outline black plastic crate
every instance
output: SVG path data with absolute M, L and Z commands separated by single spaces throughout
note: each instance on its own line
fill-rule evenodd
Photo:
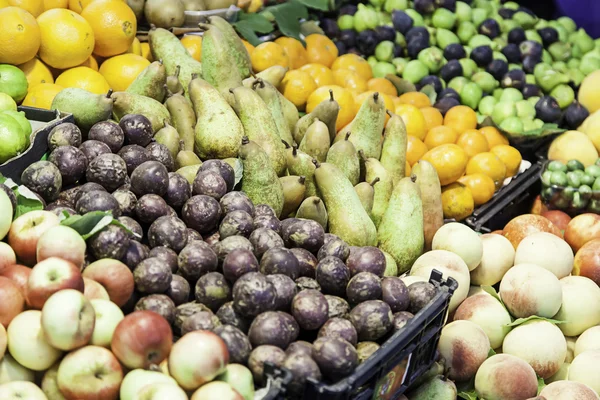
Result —
M 476 232 L 487 233 L 497 230 L 502 230 L 506 224 L 516 216 L 529 213 L 536 198 L 540 193 L 541 188 L 540 175 L 542 167 L 540 163 L 536 162 L 531 165 L 526 171 L 516 177 L 506 186 L 489 202 L 475 210 L 472 216 L 468 217 L 464 222 Z
M 45 123 L 41 128 L 34 130 L 31 136 L 31 143 L 28 149 L 21 154 L 0 165 L 0 173 L 5 177 L 12 179 L 15 183 L 20 184 L 21 173 L 30 165 L 34 162 L 39 161 L 46 153 L 48 149 L 47 141 L 50 131 L 56 126 L 65 122 L 75 122 L 71 114 L 62 113 L 56 110 L 48 110 L 23 106 L 19 106 L 17 111 L 24 111 L 27 119 L 31 121 L 35 121 Z
M 345 399 L 360 400 L 366 399 L 389 400 L 398 398 L 412 383 L 426 372 L 435 360 L 438 341 L 447 318 L 448 307 L 451 296 L 458 286 L 457 282 L 451 277 L 445 280 L 439 271 L 433 269 L 429 281 L 440 290 L 435 298 L 424 308 L 401 330 L 395 333 L 366 361 L 358 366 L 351 375 L 336 383 L 332 384 L 312 380 L 307 381 L 303 398 L 309 400 L 341 400 Z M 290 379 L 290 374 L 282 368 L 270 366 L 264 371 L 271 380 L 280 379 Z M 272 390 L 264 400 L 281 400 L 286 398 L 285 384 L 279 384 L 279 390 Z

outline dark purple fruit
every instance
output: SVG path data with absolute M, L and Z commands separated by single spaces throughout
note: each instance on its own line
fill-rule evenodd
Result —
M 492 62 L 493 58 L 493 52 L 490 46 L 486 45 L 482 45 L 484 46 L 479 46 L 474 48 L 470 53 L 470 57 L 478 66 L 483 67 L 487 66 L 488 64 Z
M 217 256 L 211 247 L 207 243 L 200 241 L 193 241 L 185 246 L 178 255 L 178 273 L 190 282 L 194 284 L 196 283 L 200 276 L 204 275 L 217 269 L 218 263 Z
M 462 66 L 458 60 L 454 59 L 449 61 L 440 69 L 440 76 L 444 81 L 448 82 L 452 79 L 459 76 L 463 76 L 463 70 Z
M 137 266 L 140 262 L 149 257 L 149 250 L 147 246 L 141 243 L 136 240 L 129 240 L 129 244 L 124 256 L 120 260 L 132 270 Z
M 319 26 L 323 31 L 326 36 L 332 39 L 337 37 L 339 33 L 339 28 L 336 20 L 329 18 L 322 18 L 319 23 Z
M 119 150 L 118 154 L 125 162 L 127 166 L 127 171 L 130 176 L 136 168 L 143 163 L 150 160 L 150 158 L 145 148 L 138 145 L 126 145 Z
M 306 341 L 295 341 L 290 344 L 285 351 L 286 355 L 289 355 L 297 353 L 298 354 L 302 354 L 307 356 L 312 357 L 312 355 L 313 347 L 311 343 Z
M 409 43 L 413 40 L 417 38 L 422 38 L 426 39 L 426 42 L 429 43 L 430 36 L 429 32 L 425 27 L 419 26 L 418 27 L 414 27 L 409 30 L 405 35 L 406 42 Z
M 275 274 L 283 274 L 290 277 L 292 279 L 296 279 L 298 275 L 299 264 L 298 261 L 292 252 L 285 248 L 282 247 L 278 248 L 271 248 L 264 253 L 260 262 L 260 272 L 266 275 Z
M 400 278 L 391 276 L 389 277 L 384 277 L 381 282 L 382 292 L 382 300 L 389 305 L 391 309 L 394 313 L 406 310 L 410 304 L 410 300 L 407 286 L 404 283 Z
M 537 57 L 531 56 L 525 56 L 522 62 L 523 66 L 523 70 L 527 73 L 532 74 L 534 71 L 536 65 L 540 63 L 541 63 L 541 59 Z
M 406 326 L 407 324 L 414 316 L 413 314 L 407 311 L 400 311 L 402 312 L 398 312 L 393 315 L 393 327 L 394 331 L 396 331 L 400 330 Z
M 356 44 L 357 33 L 353 29 L 349 29 L 347 30 L 342 30 L 339 35 L 338 41 L 344 43 L 346 46 L 346 48 L 354 47 Z
M 459 60 L 466 57 L 466 52 L 463 46 L 459 43 L 452 43 L 445 48 L 443 52 L 444 57 L 448 60 Z
M 158 162 L 165 166 L 168 172 L 174 171 L 175 167 L 175 163 L 173 158 L 168 148 L 164 145 L 157 142 L 153 142 L 146 146 L 146 150 L 148 153 L 151 160 Z
M 225 278 L 221 273 L 215 272 L 210 272 L 201 276 L 200 276 L 195 286 L 195 297 L 197 301 L 205 305 L 215 312 L 225 303 L 231 299 L 231 290 Z
M 496 59 L 495 59 L 486 67 L 486 71 L 492 75 L 496 80 L 500 81 L 508 71 L 508 64 L 504 60 Z
M 216 315 L 219 319 L 223 325 L 228 326 L 227 325 L 235 327 L 244 333 L 247 333 L 250 325 L 250 321 L 245 317 L 236 312 L 233 306 L 233 301 L 229 301 L 221 306 L 216 313 Z
M 290 250 L 298 260 L 299 266 L 298 272 L 300 277 L 304 276 L 314 278 L 315 276 L 315 272 L 318 261 L 316 257 L 312 253 L 305 249 L 299 248 L 293 248 Z
M 516 12 L 516 10 L 504 7 L 503 7 L 498 10 L 498 14 L 504 19 L 511 19 Z
M 59 146 L 49 154 L 48 160 L 57 166 L 60 172 L 62 179 L 62 185 L 67 186 L 77 182 L 84 177 L 87 167 L 87 159 L 84 153 L 76 147 L 72 146 Z
M 323 259 L 318 263 L 316 270 L 316 279 L 324 293 L 339 296 L 343 296 L 346 291 L 346 287 L 350 279 L 351 275 L 350 269 L 339 258 L 330 256 Z
M 377 300 L 381 299 L 382 294 L 381 279 L 376 275 L 369 272 L 359 272 L 352 277 L 348 283 L 346 290 L 347 299 L 352 304 L 356 304 L 370 300 Z
M 437 7 L 445 8 L 453 12 L 455 12 L 456 8 L 456 0 L 435 0 L 435 3 Z
M 524 98 L 527 99 L 531 97 L 541 97 L 543 94 L 541 90 L 537 85 L 533 84 L 528 84 L 526 83 L 523 87 L 522 91 L 523 95 Z
M 88 241 L 88 246 L 96 259 L 109 258 L 118 260 L 122 259 L 126 252 L 129 245 L 129 234 L 122 228 L 116 225 L 111 224 L 92 236 Z
M 293 317 L 286 313 L 279 311 L 267 311 L 258 315 L 251 324 L 248 333 L 248 337 L 253 347 L 264 345 L 269 345 L 276 346 L 282 349 L 286 349 L 288 345 L 296 339 L 299 329 L 297 324 Z
M 247 336 L 241 330 L 234 326 L 230 325 L 222 325 L 215 328 L 214 331 L 226 344 L 229 354 L 229 362 L 245 365 L 247 364 L 249 356 L 252 350 L 252 346 Z
M 21 174 L 21 183 L 42 197 L 47 202 L 51 202 L 57 199 L 63 184 L 60 170 L 56 165 L 48 161 L 36 161 L 27 167 Z
M 328 309 L 328 303 L 323 294 L 316 290 L 302 290 L 294 298 L 292 302 L 291 311 L 299 326 L 305 330 L 318 330 L 328 319 L 329 312 Z
M 153 132 L 152 125 L 148 118 L 142 115 L 134 114 L 127 114 L 119 121 L 119 125 L 124 133 L 125 139 L 128 144 L 135 144 L 144 147 L 150 143 L 153 137 Z
M 329 318 L 342 318 L 346 319 L 350 310 L 350 307 L 347 301 L 341 297 L 329 295 L 324 295 L 328 303 L 329 311 Z
M 155 220 L 150 226 L 148 230 L 148 238 L 150 247 L 165 246 L 170 248 L 177 252 L 181 251 L 187 243 L 187 235 L 185 223 L 179 218 L 172 216 L 162 216 Z
M 294 247 L 303 248 L 315 254 L 316 254 L 323 245 L 324 241 L 324 229 L 318 222 L 311 220 L 301 220 L 294 223 L 286 230 L 282 230 L 282 237 L 287 247 Z
M 354 370 L 358 364 L 358 356 L 355 349 L 351 343 L 340 337 L 321 337 L 314 342 L 313 359 L 315 360 L 325 377 L 335 381 L 350 375 Z
M 495 19 L 490 18 L 485 20 L 480 24 L 479 29 L 479 33 L 493 39 L 499 36 L 501 32 L 500 26 Z
M 128 216 L 134 215 L 136 203 L 137 203 L 137 198 L 133 192 L 126 190 L 117 190 L 112 194 L 119 204 L 121 212 L 121 215 Z
M 245 211 L 237 210 L 226 214 L 220 224 L 219 228 L 219 232 L 221 240 L 230 236 L 239 235 L 247 237 L 251 234 L 254 228 L 253 217 Z
M 86 173 L 86 178 L 88 182 L 93 182 L 98 183 L 111 192 L 115 190 L 124 184 L 127 176 L 127 166 L 124 160 L 120 156 L 110 153 L 105 154 L 101 154 L 89 163 Z
M 207 171 L 199 171 L 194 180 L 192 187 L 192 195 L 206 195 L 214 198 L 219 201 L 227 192 L 227 186 L 225 181 L 218 172 L 209 170 Z
M 212 171 L 216 172 L 225 180 L 227 187 L 227 192 L 232 191 L 235 183 L 235 172 L 233 168 L 227 163 L 223 161 L 214 159 L 215 160 L 208 160 L 203 163 L 200 169 L 201 172 L 208 171 Z
M 237 210 L 241 210 L 246 212 L 253 217 L 255 213 L 255 208 L 252 202 L 245 193 L 238 191 L 233 191 L 225 194 L 220 200 L 220 204 L 224 214 Z
M 189 244 L 192 240 L 198 240 L 202 241 L 203 240 L 202 235 L 201 235 L 196 231 L 190 228 L 187 228 L 186 230 L 188 239 L 187 239 Z
M 408 286 L 408 288 L 410 303 L 408 309 L 409 312 L 413 314 L 417 314 L 420 310 L 427 306 L 436 295 L 437 291 L 434 285 L 428 282 L 416 282 Z
M 149 257 L 157 258 L 161 260 L 168 265 L 172 272 L 173 273 L 177 272 L 178 268 L 178 256 L 176 252 L 172 249 L 168 247 L 164 246 L 158 246 L 151 249 L 149 253 Z
M 221 217 L 221 206 L 217 200 L 209 196 L 198 195 L 196 196 L 192 196 L 184 205 L 181 212 L 182 218 L 186 225 L 202 234 L 213 231 L 217 226 Z
M 356 5 L 354 4 L 345 4 L 339 8 L 339 15 L 354 15 L 357 11 L 358 9 Z
M 222 263 L 227 255 L 232 251 L 236 249 L 245 249 L 251 251 L 253 250 L 253 246 L 248 239 L 242 236 L 235 235 L 226 238 L 216 243 L 213 247 L 215 251 L 220 262 Z
M 526 74 L 522 70 L 514 69 L 509 71 L 505 74 L 500 83 L 501 83 L 502 88 L 509 88 L 507 87 L 515 88 L 520 90 L 524 87 L 526 80 Z
M 314 290 L 321 291 L 321 287 L 317 281 L 313 278 L 312 278 L 305 276 L 301 276 L 295 280 L 296 285 L 299 291 L 306 290 L 310 290 L 308 289 Z
M 184 303 L 188 301 L 191 288 L 188 281 L 180 275 L 172 275 L 172 280 L 169 289 L 164 293 L 172 299 L 176 306 Z
M 434 107 L 438 109 L 443 116 L 452 108 L 461 104 L 460 101 L 452 97 L 445 97 L 447 98 L 442 98 L 437 101 L 434 105 Z
M 91 191 L 86 191 L 79 196 L 75 206 L 77 213 L 82 215 L 92 211 L 105 211 L 110 212 L 113 216 L 118 218 L 121 214 L 120 204 L 113 195 L 105 191 L 93 190 Z
M 265 276 L 257 272 L 249 272 L 240 277 L 235 283 L 232 290 L 233 296 L 233 305 L 236 312 L 246 317 L 254 317 L 264 312 L 275 309 L 275 303 L 277 294 L 274 286 Z
M 559 36 L 557 31 L 555 28 L 551 27 L 547 27 L 536 30 L 542 39 L 543 45 L 546 47 L 559 40 Z
M 270 249 L 277 248 L 284 248 L 284 242 L 282 238 L 274 231 L 266 228 L 259 228 L 250 233 L 249 239 L 254 248 L 254 253 L 258 259 L 262 258 L 264 253 Z
M 418 54 L 423 50 L 429 47 L 429 37 L 422 35 L 416 35 L 408 42 L 407 47 L 407 55 L 411 58 L 417 58 Z M 418 28 L 419 27 L 413 27 L 408 33 Z
M 317 364 L 312 357 L 299 353 L 294 353 L 285 357 L 281 366 L 291 373 L 292 379 L 288 386 L 288 390 L 291 396 L 299 397 L 302 396 L 307 380 L 309 379 L 319 382 L 322 378 L 322 374 Z
M 561 110 L 557 100 L 550 96 L 542 96 L 538 101 L 535 106 L 536 113 L 536 117 L 547 123 L 555 123 L 559 121 L 561 116 Z
M 162 216 L 168 215 L 169 211 L 168 206 L 161 196 L 154 194 L 146 194 L 139 198 L 136 204 L 135 213 L 138 221 L 144 224 L 150 224 Z
M 266 383 L 264 375 L 264 365 L 267 361 L 275 366 L 282 366 L 283 362 L 286 357 L 285 351 L 275 346 L 265 345 L 261 345 L 252 350 L 248 360 L 248 366 L 252 373 L 256 383 L 261 386 Z M 313 362 L 318 374 L 314 375 L 320 379 L 320 372 L 318 372 L 318 366 Z
M 543 48 L 541 44 L 535 41 L 531 40 L 527 40 L 519 44 L 520 51 L 523 59 L 528 56 L 530 56 L 540 61 L 542 56 Z
M 501 51 L 504 56 L 506 57 L 508 62 L 511 63 L 519 63 L 521 60 L 521 53 L 518 44 L 514 43 L 510 43 L 504 47 Z
M 389 306 L 381 300 L 371 300 L 359 304 L 351 310 L 349 317 L 357 331 L 359 341 L 377 341 L 388 333 L 392 327 L 393 315 Z
M 389 26 L 382 25 L 375 28 L 375 32 L 380 42 L 383 41 L 394 41 L 396 37 L 396 33 L 393 27 Z
M 110 148 L 104 143 L 99 141 L 93 140 L 87 140 L 80 145 L 79 148 L 83 153 L 86 157 L 88 161 L 88 164 L 92 162 L 97 156 L 104 154 L 110 154 L 111 152 Z
M 276 216 L 275 212 L 272 207 L 266 204 L 258 204 L 260 205 L 255 205 L 255 211 L 254 215 L 255 217 L 264 216 Z
M 343 240 L 339 239 L 334 239 L 323 245 L 319 250 L 317 256 L 320 261 L 324 258 L 331 256 L 336 257 L 340 259 L 345 262 L 350 254 L 350 248 Z
M 586 120 L 589 115 L 589 111 L 582 105 L 577 101 L 573 101 L 567 108 L 565 112 L 565 120 L 569 128 L 574 130 L 582 124 Z
M 169 289 L 172 278 L 172 273 L 170 267 L 157 258 L 152 258 L 147 258 L 137 265 L 133 272 L 135 287 L 138 292 L 148 294 L 156 294 L 163 293 Z
M 434 88 L 435 92 L 439 94 L 443 89 L 443 84 L 439 77 L 438 77 L 434 75 L 430 75 L 423 78 L 419 82 L 419 87 L 422 88 L 427 85 L 431 85 Z
M 89 129 L 88 138 L 91 140 L 97 140 L 106 144 L 107 144 L 113 153 L 117 153 L 123 145 L 125 137 L 120 125 L 113 121 L 107 120 L 96 123 Z
M 427 14 L 433 13 L 435 9 L 435 5 L 433 0 L 415 0 L 414 3 L 414 9 L 422 15 Z
M 171 171 L 168 175 L 169 181 L 167 191 L 164 197 L 168 205 L 172 207 L 177 210 L 181 209 L 185 203 L 191 196 L 191 191 L 190 186 L 188 182 L 184 177 L 179 174 Z
M 411 29 L 413 25 L 413 21 L 411 17 L 407 13 L 402 10 L 393 10 L 391 16 L 394 29 L 398 31 L 404 35 Z
M 192 331 L 201 330 L 214 331 L 217 327 L 221 326 L 221 322 L 212 312 L 206 311 L 201 311 L 191 315 L 185 319 L 181 327 L 181 332 L 182 336 Z
M 276 216 L 261 215 L 254 218 L 254 229 L 266 228 L 272 230 L 276 232 L 280 232 L 281 222 Z
M 452 88 L 445 88 L 439 93 L 438 100 L 445 98 L 452 98 L 458 101 L 460 101 L 460 97 L 458 93 Z
M 148 194 L 155 194 L 162 196 L 166 194 L 169 182 L 168 172 L 165 166 L 159 162 L 155 161 L 147 161 L 136 167 L 131 176 L 131 190 L 139 197 Z
M 511 29 L 508 33 L 507 39 L 509 43 L 517 44 L 518 45 L 520 44 L 527 39 L 525 32 L 522 28 L 519 27 Z
M 233 283 L 243 275 L 249 272 L 258 272 L 259 266 L 257 259 L 251 251 L 246 249 L 236 249 L 232 251 L 224 258 L 222 268 L 224 276 L 229 282 Z
M 356 45 L 359 51 L 364 54 L 373 54 L 378 43 L 379 43 L 377 35 L 374 30 L 367 29 L 357 34 Z
M 347 341 L 355 347 L 357 343 L 357 334 L 356 330 L 352 324 L 348 319 L 336 317 L 337 318 L 330 318 L 321 328 L 318 333 L 318 337 L 339 337 Z
M 347 265 L 353 276 L 360 272 L 370 272 L 382 278 L 386 265 L 385 256 L 382 251 L 375 247 L 371 246 L 366 246 L 364 247 L 355 247 L 351 248 L 350 254 L 347 260 Z
M 267 279 L 274 285 L 276 292 L 275 309 L 283 311 L 289 311 L 293 298 L 297 294 L 298 290 L 295 282 L 291 278 L 286 275 L 280 274 L 267 275 Z
M 60 146 L 70 146 L 79 147 L 82 142 L 82 135 L 80 130 L 75 124 L 66 122 L 61 124 L 54 127 L 50 132 L 48 136 L 48 148 L 51 152 L 55 149 Z
M 175 313 L 175 321 L 173 324 L 174 329 L 174 333 L 180 333 L 183 324 L 187 318 L 199 312 L 207 312 L 212 314 L 212 311 L 202 304 L 195 301 L 189 301 L 177 306 Z
M 154 294 L 147 296 L 143 297 L 139 300 L 135 306 L 134 310 L 137 311 L 147 310 L 152 311 L 160 315 L 164 318 L 171 324 L 174 322 L 175 316 L 175 312 L 176 306 L 172 299 L 166 295 L 162 294 Z

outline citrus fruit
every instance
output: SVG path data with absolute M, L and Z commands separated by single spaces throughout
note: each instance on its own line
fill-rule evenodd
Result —
M 68 8 L 73 11 L 79 14 L 91 3 L 97 0 L 68 0 Z M 125 0 L 117 0 L 120 1 L 125 2 Z
M 27 93 L 28 87 L 28 82 L 25 73 L 14 65 L 4 64 L 0 66 L 0 91 L 9 95 L 18 103 L 24 98 Z
M 477 117 L 475 111 L 468 106 L 458 105 L 459 106 L 452 107 L 446 114 L 444 118 L 444 125 L 454 128 L 457 133 L 461 134 L 468 129 L 475 129 L 477 125 Z
M 9 7 L 11 5 L 8 2 L 8 0 L 0 0 L 0 8 L 2 8 Z
M 87 60 L 94 50 L 94 33 L 91 26 L 83 17 L 72 11 L 64 9 L 51 9 L 41 14 L 37 19 L 41 33 L 41 43 L 39 51 L 39 57 L 49 66 L 59 69 L 67 69 L 78 65 Z
M 399 101 L 404 104 L 409 104 L 413 105 L 418 108 L 430 107 L 431 103 L 429 98 L 426 94 L 419 92 L 408 92 L 399 96 Z
M 361 57 L 355 54 L 349 53 L 339 57 L 335 60 L 331 66 L 331 70 L 342 69 L 348 69 L 357 72 L 362 78 L 366 80 L 370 80 L 373 76 L 371 67 L 367 61 Z
M 413 105 L 409 104 L 401 104 L 396 107 L 395 113 L 400 116 L 403 120 L 405 124 L 408 136 L 409 135 L 415 136 L 421 140 L 424 140 L 427 132 L 425 119 L 423 115 L 419 109 Z
M 0 9 L 0 25 L 2 28 L 2 34 L 0 34 L 0 63 L 22 64 L 32 59 L 36 54 L 40 46 L 40 29 L 37 22 L 33 16 L 26 11 L 16 7 L 7 7 Z
M 65 71 L 58 76 L 55 82 L 56 84 L 66 88 L 74 87 L 86 90 L 96 94 L 106 94 L 110 88 L 109 84 L 101 73 L 90 68 L 86 67 L 75 67 Z
M 590 73 L 582 82 L 578 94 L 578 100 L 589 112 L 591 114 L 600 109 L 600 99 L 598 95 L 600 91 L 600 70 Z
M 98 62 L 94 57 L 93 55 L 89 57 L 88 58 L 88 59 L 78 66 L 81 66 L 88 67 L 94 70 L 94 71 L 98 71 Z
M 464 149 L 468 157 L 470 158 L 477 154 L 489 151 L 489 145 L 487 139 L 481 132 L 474 129 L 469 129 L 460 135 L 456 143 L 458 145 Z
M 7 94 L 2 92 L 0 92 L 0 112 L 7 110 L 17 110 L 17 105 L 13 98 Z
M 94 33 L 95 39 L 94 54 L 104 57 L 109 57 L 123 53 L 130 47 L 135 37 L 137 30 L 137 21 L 135 15 L 129 6 L 124 2 L 117 0 L 95 0 L 82 10 L 81 16 L 86 19 L 91 26 Z
M 138 37 L 134 37 L 134 39 L 131 44 L 127 51 L 127 53 L 129 53 L 137 55 L 142 56 L 141 42 L 136 38 Z
M 464 184 L 471 192 L 475 207 L 486 203 L 493 197 L 496 189 L 494 182 L 489 176 L 481 173 L 474 173 L 476 174 L 466 175 L 458 179 L 458 182 Z
M 308 58 L 306 50 L 300 41 L 296 39 L 282 36 L 274 41 L 278 44 L 283 48 L 285 52 L 288 56 L 290 63 L 290 68 L 297 69 L 308 63 Z
M 6 114 L 0 114 L 0 143 L 3 143 L 0 147 L 0 164 L 3 163 L 19 154 L 26 149 L 27 143 L 26 138 L 22 131 L 21 125 L 11 116 Z
M 349 90 L 336 85 L 327 85 L 319 88 L 312 92 L 308 98 L 306 108 L 306 112 L 309 113 L 321 102 L 330 99 L 330 95 L 329 90 L 332 90 L 334 98 L 339 104 L 340 108 L 336 122 L 336 130 L 338 131 L 351 122 L 355 115 L 355 110 L 354 99 L 351 92 Z
M 421 140 L 411 135 L 407 135 L 407 154 L 406 158 L 408 163 L 412 166 L 423 157 L 423 155 L 427 153 L 429 149 Z
M 338 54 L 338 50 L 335 44 L 326 36 L 319 34 L 312 34 L 305 38 L 308 62 L 313 63 L 318 63 L 326 66 L 331 67 Z
M 445 144 L 456 143 L 458 135 L 453 128 L 446 126 L 441 126 L 435 127 L 429 130 L 425 138 L 424 143 L 431 149 L 440 145 Z
M 338 69 L 333 71 L 334 80 L 336 85 L 361 93 L 365 92 L 367 89 L 367 82 L 363 79 L 355 72 L 351 70 L 345 69 Z
M 379 98 L 383 99 L 386 109 L 392 112 L 394 111 L 393 101 L 390 96 L 378 92 L 372 91 L 367 91 L 360 94 L 354 95 L 355 105 L 355 112 L 357 113 L 360 108 L 366 99 L 371 96 L 375 93 L 379 93 Z M 386 113 L 386 122 L 389 117 Z
M 299 70 L 292 70 L 287 72 L 282 81 L 280 87 L 282 94 L 296 106 L 300 110 L 305 109 L 308 98 L 318 87 L 310 75 L 306 72 Z
M 34 17 L 38 17 L 44 10 L 44 5 L 43 0 L 8 0 L 9 5 L 21 8 L 29 13 Z
M 142 42 L 141 45 L 142 56 L 151 62 L 153 61 L 153 57 L 151 52 L 149 43 L 147 42 Z
M 283 47 L 276 43 L 272 42 L 264 42 L 257 46 L 254 50 L 251 56 L 251 61 L 252 67 L 255 72 L 260 72 L 272 66 L 277 65 L 288 67 L 290 66 L 290 60 Z
M 474 155 L 467 164 L 466 171 L 467 175 L 478 173 L 482 173 L 490 177 L 494 181 L 496 188 L 500 188 L 506 175 L 506 167 L 502 161 L 492 152 L 485 152 Z
M 202 42 L 202 37 L 197 35 L 185 35 L 180 41 L 181 43 L 186 49 L 191 56 L 197 61 L 201 62 Z
M 63 87 L 56 84 L 48 83 L 45 83 L 37 85 L 29 91 L 22 103 L 23 106 L 35 107 L 45 109 L 51 109 L 51 105 L 54 98 L 60 91 L 64 89 Z
M 486 137 L 490 149 L 498 145 L 508 145 L 509 143 L 508 139 L 496 128 L 492 126 L 487 126 L 489 127 L 484 127 L 478 130 Z
M 47 66 L 43 64 L 43 62 L 36 58 L 35 58 L 27 62 L 18 66 L 24 73 L 26 77 L 28 84 L 28 89 L 30 89 L 36 85 L 42 83 L 55 83 L 51 72 Z
M 427 132 L 434 127 L 443 125 L 443 117 L 441 113 L 437 108 L 433 107 L 424 107 L 419 109 L 425 119 Z
M 254 46 L 245 40 L 242 40 L 242 42 L 244 45 L 249 55 L 251 56 L 255 48 L 255 46 Z
M 463 220 L 472 214 L 474 210 L 474 200 L 468 187 L 460 183 L 456 182 L 442 188 L 442 193 L 441 197 L 444 217 L 448 219 L 455 219 L 459 221 Z
M 464 174 L 468 159 L 467 155 L 462 148 L 455 144 L 444 144 L 429 150 L 421 159 L 428 161 L 435 167 L 439 177 L 441 186 L 447 185 L 456 181 Z
M 314 63 L 304 65 L 299 69 L 308 73 L 314 80 L 318 87 L 328 85 L 333 85 L 335 84 L 333 72 L 327 67 L 323 65 Z
M 504 164 L 506 168 L 506 177 L 510 177 L 516 175 L 519 169 L 522 159 L 520 152 L 515 148 L 511 146 L 507 145 L 498 145 L 491 149 L 491 153 L 495 154 Z
M 133 54 L 123 54 L 107 59 L 100 67 L 99 72 L 106 80 L 109 86 L 115 91 L 125 91 L 142 71 L 151 63 L 148 60 L 141 56 Z
M 390 96 L 397 96 L 397 90 L 393 84 L 388 80 L 384 78 L 372 78 L 367 81 L 367 86 L 369 90 L 378 92 L 386 94 Z
M 69 0 L 43 0 L 43 3 L 44 11 L 55 8 L 68 8 Z
M 408 159 L 405 163 L 405 177 L 409 177 L 411 174 L 412 169 L 410 163 L 409 165 Z

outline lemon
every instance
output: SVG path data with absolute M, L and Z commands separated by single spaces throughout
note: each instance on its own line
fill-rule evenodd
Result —
M 149 61 L 143 57 L 132 53 L 128 53 L 113 57 L 105 61 L 100 67 L 99 72 L 106 80 L 112 89 L 116 91 L 123 91 L 127 89 L 136 78 L 146 67 L 150 65 Z
M 103 76 L 98 72 L 88 67 L 75 67 L 61 73 L 56 80 L 56 84 L 57 84 L 66 88 L 73 87 L 80 88 L 96 94 L 106 94 L 110 88 L 109 84 Z
M 45 109 L 51 109 L 51 105 L 54 98 L 63 88 L 63 87 L 56 84 L 48 83 L 43 83 L 37 85 L 29 91 L 22 104 L 24 106 L 35 107 Z
M 26 77 L 28 84 L 29 89 L 33 88 L 36 85 L 42 83 L 54 83 L 54 79 L 50 70 L 40 59 L 35 58 L 27 62 L 18 66 L 24 73 Z

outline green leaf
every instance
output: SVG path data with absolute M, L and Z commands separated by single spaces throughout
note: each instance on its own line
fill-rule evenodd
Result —
M 494 349 L 490 348 L 488 352 L 488 358 L 497 354 Z
M 304 44 L 304 40 L 300 37 L 301 28 L 300 23 L 300 19 L 304 19 L 308 18 L 308 12 L 305 6 L 300 3 L 296 0 L 291 0 L 291 1 L 274 6 L 268 7 L 265 9 L 270 12 L 274 17 L 280 32 L 285 36 L 295 38 Z
M 240 159 L 236 159 L 234 169 L 234 175 L 235 177 L 234 182 L 234 186 L 235 186 L 242 180 L 243 174 L 243 165 Z
M 461 398 L 467 400 L 476 400 L 478 399 L 477 394 L 474 389 L 471 391 L 462 391 L 458 393 L 458 398 Z
M 546 318 L 534 315 L 528 317 L 516 319 L 516 320 L 509 324 L 504 325 L 510 327 L 515 327 L 530 321 L 537 320 L 546 321 L 556 325 L 566 323 L 566 321 L 563 321 Z
M 11 179 L 0 175 L 0 182 L 14 191 L 17 201 L 17 205 L 14 214 L 15 219 L 22 215 L 32 211 L 44 209 L 43 203 L 39 199 L 30 189 L 23 185 L 19 186 Z
M 437 98 L 437 94 L 433 86 L 433 85 L 428 84 L 428 85 L 423 86 L 420 91 L 428 96 L 431 104 L 435 103 Z
M 537 375 L 538 389 L 537 395 L 539 395 L 541 391 L 546 385 L 544 379 L 538 376 Z
M 46 161 L 48 159 L 49 153 L 46 153 L 42 156 L 41 161 Z
M 239 34 L 253 46 L 257 46 L 262 43 L 262 42 L 251 27 L 246 21 L 240 21 L 233 24 L 234 27 Z
M 262 34 L 266 34 L 272 32 L 274 28 L 271 22 L 267 18 L 262 15 L 254 13 L 253 14 L 241 13 L 239 16 L 239 22 L 234 23 L 233 25 L 236 26 L 243 21 L 243 25 L 247 26 L 254 31 Z
M 329 1 L 327 0 L 296 0 L 298 1 L 307 7 L 324 11 L 328 11 L 329 9 Z
M 70 227 L 78 232 L 84 240 L 86 240 L 103 229 L 107 226 L 113 224 L 121 227 L 131 234 L 136 235 L 115 218 L 109 212 L 99 211 L 91 211 L 82 216 L 80 215 L 75 215 L 64 218 L 59 224 Z

